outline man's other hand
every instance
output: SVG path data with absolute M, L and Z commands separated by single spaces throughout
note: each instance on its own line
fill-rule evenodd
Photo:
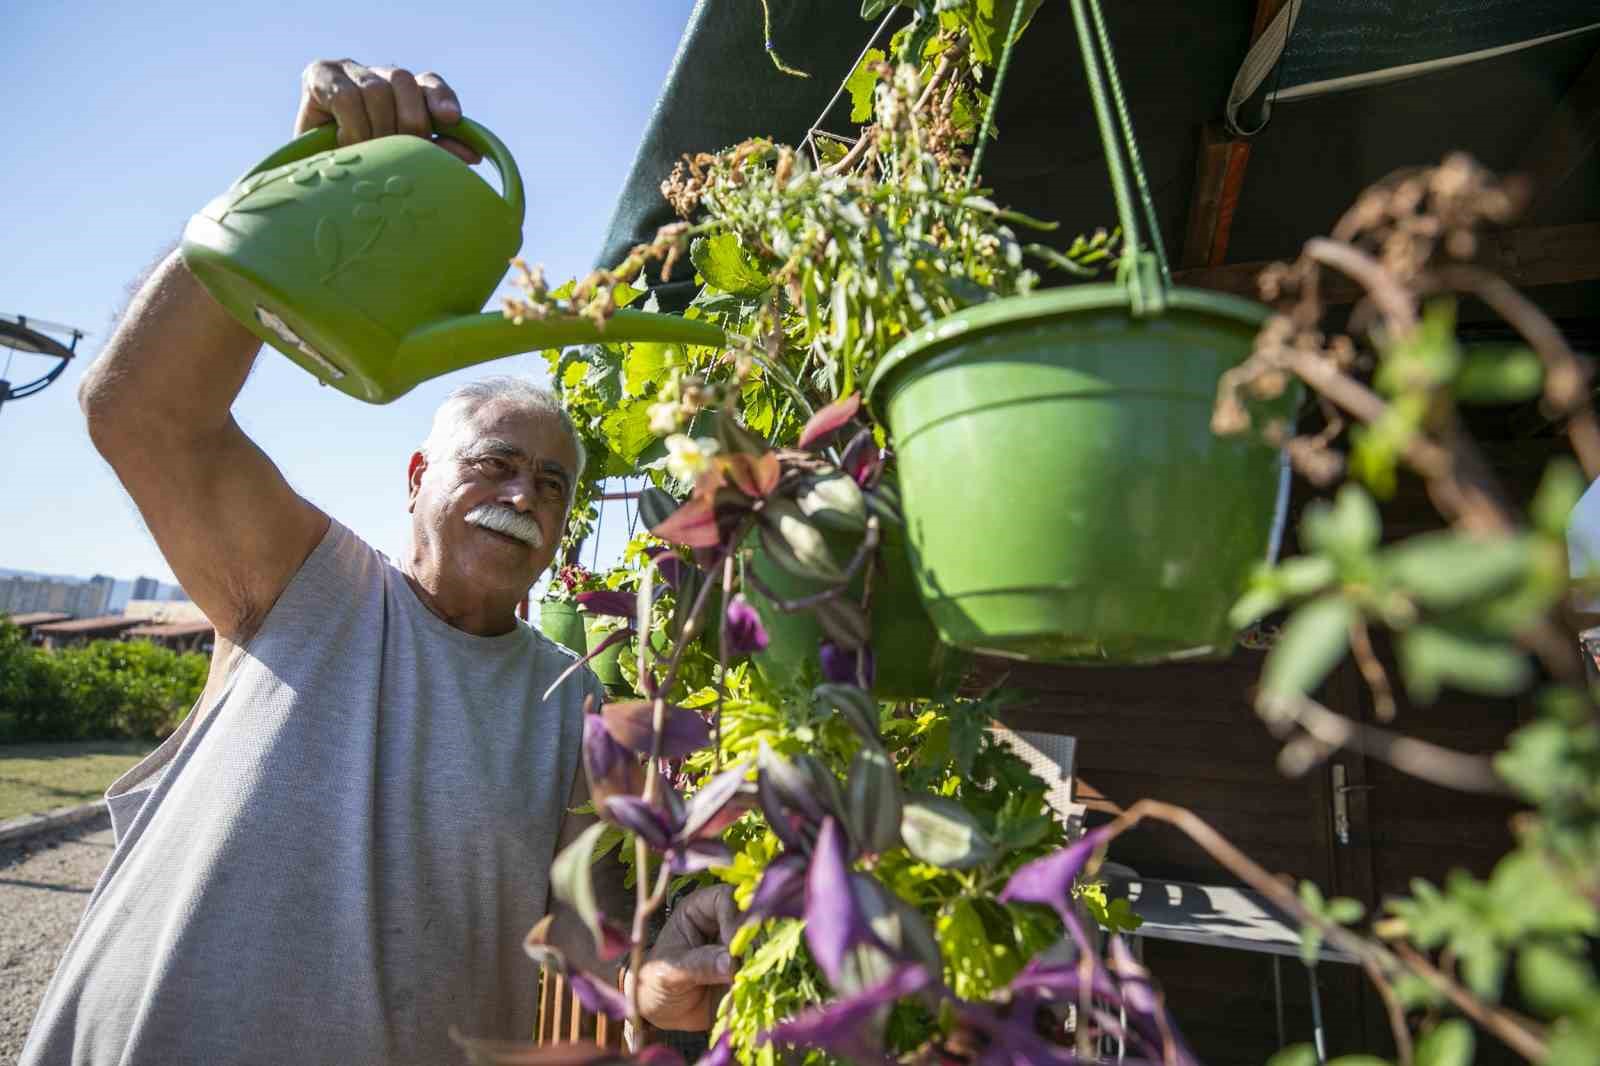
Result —
M 718 1002 L 732 979 L 734 964 L 727 947 L 739 924 L 739 913 L 730 884 L 694 890 L 673 908 L 666 925 L 640 970 L 640 1012 L 649 1023 L 661 1029 L 701 1031 L 710 1029 Z
M 297 135 L 334 120 L 338 126 L 338 145 L 345 146 L 397 133 L 432 139 L 434 143 L 470 164 L 480 161 L 481 155 L 467 145 L 448 137 L 434 135 L 438 129 L 455 125 L 463 115 L 457 95 L 440 76 L 429 71 L 414 75 L 406 69 L 385 66 L 367 67 L 348 59 L 314 61 L 305 68 L 301 80 L 301 98 L 294 130 Z

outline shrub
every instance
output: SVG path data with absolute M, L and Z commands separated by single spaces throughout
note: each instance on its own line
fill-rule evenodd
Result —
M 207 657 L 194 653 L 177 653 L 147 642 L 94 641 L 82 646 L 51 652 L 29 647 L 19 628 L 0 621 L 0 721 L 9 721 L 9 740 L 77 740 L 111 738 L 163 738 L 177 727 L 204 687 L 208 671 Z

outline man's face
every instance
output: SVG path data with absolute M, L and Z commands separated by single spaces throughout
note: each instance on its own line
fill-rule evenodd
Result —
M 414 544 L 424 563 L 436 572 L 443 590 L 455 585 L 463 591 L 521 595 L 551 563 L 558 548 L 577 458 L 572 442 L 555 416 L 528 412 L 509 403 L 492 402 L 459 419 L 448 443 L 431 460 L 420 453 L 412 456 L 409 479 Z

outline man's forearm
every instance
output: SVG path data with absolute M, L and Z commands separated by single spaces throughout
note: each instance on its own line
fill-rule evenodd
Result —
M 228 423 L 229 411 L 248 374 L 260 342 L 242 327 L 200 286 L 175 250 L 154 269 L 131 301 L 115 333 L 82 382 L 78 394 L 92 434 L 98 439 L 131 431 L 144 435 L 153 431 L 208 437 Z

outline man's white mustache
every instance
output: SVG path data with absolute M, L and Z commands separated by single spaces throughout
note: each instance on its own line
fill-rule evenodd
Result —
M 532 516 L 503 505 L 485 503 L 479 505 L 468 512 L 465 519 L 468 523 L 521 540 L 537 551 L 544 546 L 544 536 L 540 527 Z

